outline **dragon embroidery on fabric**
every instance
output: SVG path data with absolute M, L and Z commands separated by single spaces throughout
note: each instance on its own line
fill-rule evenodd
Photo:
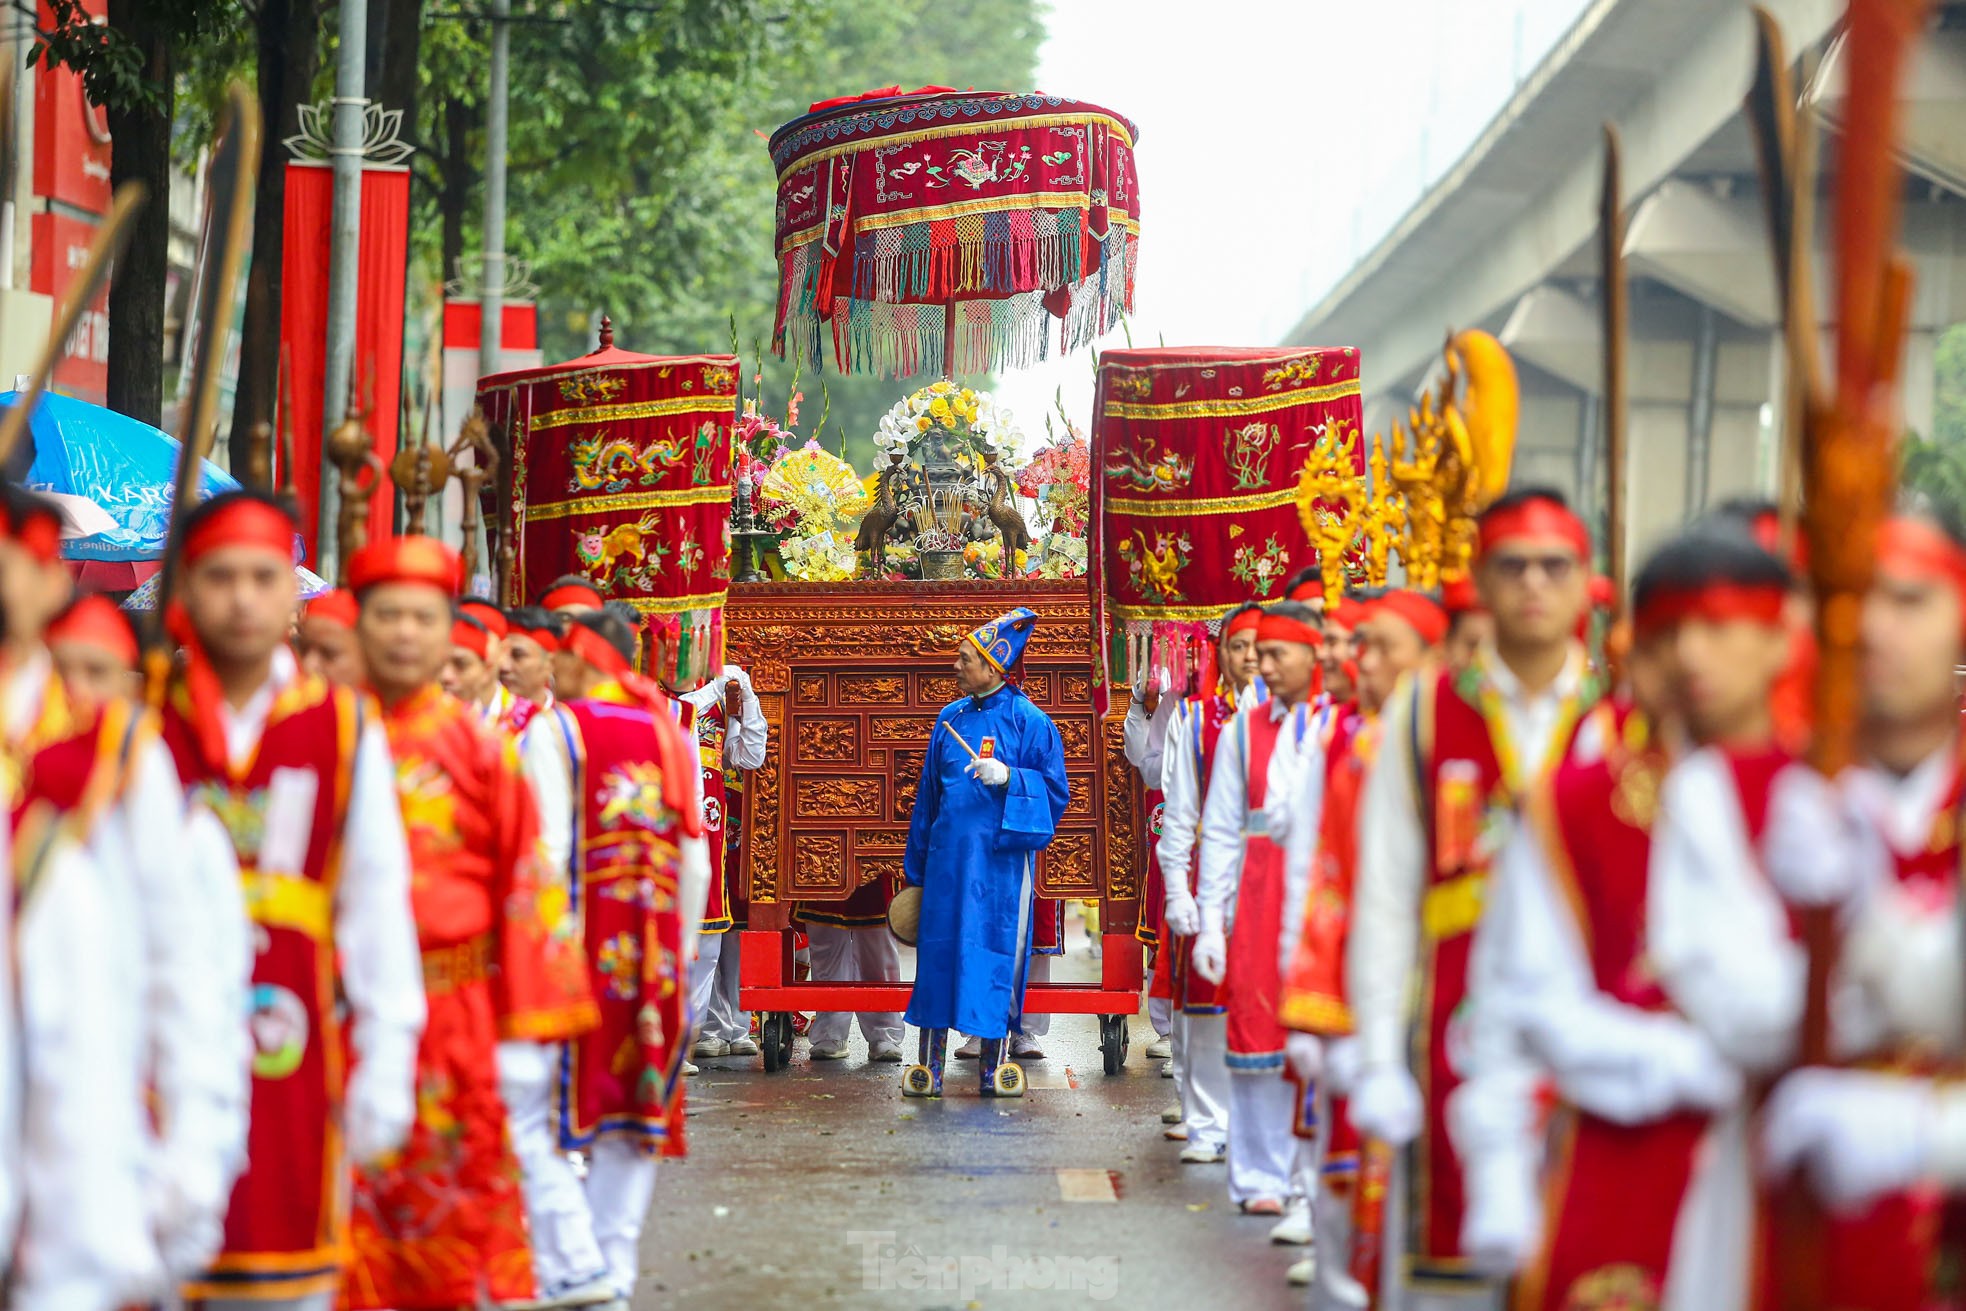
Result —
M 1028 169 L 1031 152 L 1028 146 L 1022 147 L 1016 156 L 1007 156 L 1008 143 L 1001 140 L 983 142 L 974 149 L 957 149 L 950 154 L 944 164 L 930 164 L 926 166 L 927 186 L 932 189 L 946 188 L 959 181 L 975 192 L 992 183 L 1009 183 L 1021 178 Z
M 663 801 L 661 769 L 653 762 L 632 762 L 609 772 L 600 785 L 602 802 L 598 820 L 603 828 L 614 830 L 625 824 L 651 831 L 659 829 L 667 814 Z
M 1114 453 L 1105 469 L 1107 478 L 1135 489 L 1148 492 L 1176 491 L 1188 487 L 1193 475 L 1192 457 L 1174 453 L 1156 454 L 1157 443 L 1150 440 L 1144 451 L 1123 451 Z
M 1109 375 L 1108 387 L 1114 399 L 1122 401 L 1145 401 L 1152 393 L 1152 378 L 1149 372 L 1142 370 L 1131 370 L 1115 368 Z
M 1120 541 L 1117 548 L 1126 561 L 1129 575 L 1142 597 L 1150 602 L 1167 603 L 1185 600 L 1177 577 L 1187 562 L 1187 555 L 1192 549 L 1191 539 L 1184 533 L 1157 533 L 1150 544 L 1145 531 L 1137 531 L 1134 538 Z
M 1224 455 L 1239 491 L 1261 489 L 1268 486 L 1266 470 L 1269 457 L 1283 437 L 1277 424 L 1265 424 L 1259 420 L 1241 428 L 1225 431 L 1223 438 Z
M 680 463 L 688 448 L 671 439 L 660 439 L 640 448 L 627 439 L 607 437 L 605 430 L 597 430 L 594 434 L 573 444 L 570 450 L 572 467 L 568 490 L 619 492 L 638 480 L 642 486 L 652 486 L 659 482 L 664 472 Z
M 660 517 L 654 510 L 643 514 L 639 520 L 617 524 L 608 529 L 574 530 L 576 555 L 584 569 L 591 575 L 604 578 L 617 561 L 625 556 L 645 563 L 649 549 L 644 538 L 660 532 Z M 659 552 L 666 552 L 667 547 L 657 547 Z
M 575 404 L 585 404 L 610 401 L 625 388 L 625 378 L 613 375 L 591 375 L 559 380 L 558 389 L 562 399 Z

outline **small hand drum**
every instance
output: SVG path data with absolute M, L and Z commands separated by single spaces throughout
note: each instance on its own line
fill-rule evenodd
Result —
M 887 916 L 890 933 L 903 944 L 911 946 L 916 945 L 921 911 L 921 888 L 917 886 L 904 886 L 892 897 Z

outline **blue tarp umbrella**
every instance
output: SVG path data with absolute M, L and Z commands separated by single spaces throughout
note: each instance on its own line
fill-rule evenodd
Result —
M 88 562 L 153 560 L 163 555 L 180 444 L 157 428 L 116 412 L 64 396 L 44 392 L 29 425 L 35 452 L 26 480 L 31 488 L 84 497 L 103 508 L 115 523 L 114 529 L 61 542 L 63 556 Z M 235 479 L 210 461 L 202 462 L 199 500 L 239 486 Z M 0 407 L 15 403 L 18 392 L 0 392 Z

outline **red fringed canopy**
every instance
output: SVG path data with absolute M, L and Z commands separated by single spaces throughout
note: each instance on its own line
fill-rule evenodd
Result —
M 1132 123 L 1106 109 L 1053 96 L 924 91 L 827 102 L 776 131 L 769 143 L 778 178 L 776 246 L 781 270 L 774 350 L 821 360 L 821 323 L 831 324 L 835 361 L 843 371 L 902 377 L 928 372 L 982 373 L 1033 364 L 1049 355 L 1051 321 L 1060 321 L 1060 346 L 1068 352 L 1106 332 L 1132 307 L 1139 220 Z

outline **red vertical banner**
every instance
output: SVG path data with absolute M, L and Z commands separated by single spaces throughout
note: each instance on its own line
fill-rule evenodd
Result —
M 332 218 L 333 173 L 325 163 L 289 162 L 287 166 L 281 339 L 288 370 L 295 487 L 309 559 L 318 559 L 318 519 L 325 393 L 327 306 Z M 409 175 L 406 169 L 371 167 L 363 169 L 354 372 L 356 395 L 378 457 L 386 467 L 397 449 L 403 353 L 409 211 Z M 394 488 L 385 475 L 379 482 L 370 508 L 370 537 L 385 536 L 393 531 Z
M 32 179 L 33 193 L 49 203 L 30 219 L 30 290 L 53 298 L 63 295 L 85 258 L 98 216 L 109 208 L 110 143 L 105 112 L 87 103 L 80 76 L 68 69 L 39 66 L 34 69 L 34 141 Z M 51 382 L 60 392 L 100 405 L 107 396 L 107 286 L 102 288 L 54 367 Z M 37 7 L 43 26 L 53 26 L 53 12 L 43 0 Z M 103 0 L 87 0 L 82 7 L 96 18 L 103 12 Z

